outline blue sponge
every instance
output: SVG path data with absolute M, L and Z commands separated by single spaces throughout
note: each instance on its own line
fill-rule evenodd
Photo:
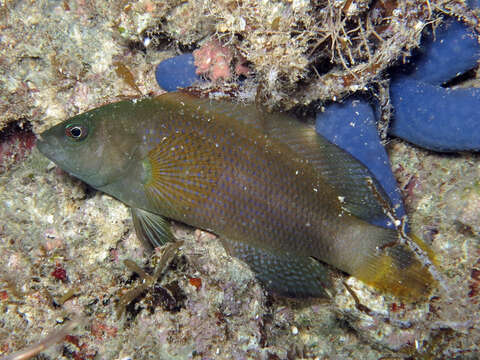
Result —
M 439 85 L 475 67 L 476 67 L 480 52 L 480 45 L 472 30 L 466 25 L 454 19 L 449 18 L 436 29 L 434 35 L 430 28 L 424 31 L 420 48 L 415 52 L 409 60 L 410 64 L 400 68 L 400 72 L 412 79 L 414 79 L 435 85 Z
M 480 8 L 480 0 L 467 0 L 467 6 L 471 8 L 472 9 Z
M 195 82 L 202 79 L 195 73 L 194 58 L 190 52 L 185 54 L 170 58 L 163 61 L 157 66 L 155 73 L 157 83 L 165 90 L 169 92 L 178 90 L 176 89 L 181 88 L 190 86 Z
M 454 89 L 444 88 L 405 78 L 401 78 L 391 83 L 391 101 L 395 111 L 395 118 L 389 130 L 391 134 L 428 149 L 445 152 L 450 151 L 480 151 L 480 89 L 475 88 L 461 89 Z
M 439 86 L 452 78 L 477 66 L 477 62 L 480 55 L 480 46 L 472 31 L 464 24 L 454 19 L 450 18 L 437 29 L 434 37 L 431 31 L 427 31 L 422 40 L 421 48 L 410 60 L 410 64 L 394 71 L 390 87 L 391 102 L 394 108 L 394 118 L 389 129 L 389 134 L 399 137 L 421 147 L 436 151 L 446 152 L 465 151 L 480 151 L 480 139 L 478 127 L 480 123 L 480 89 L 450 89 Z

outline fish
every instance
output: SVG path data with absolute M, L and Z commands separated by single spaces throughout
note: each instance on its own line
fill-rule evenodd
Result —
M 134 226 L 139 239 L 153 248 L 175 240 L 171 230 L 171 220 L 209 231 L 217 235 L 228 252 L 248 264 L 267 289 L 287 297 L 328 297 L 332 288 L 332 276 L 339 270 L 357 278 L 379 290 L 407 300 L 415 301 L 428 295 L 436 282 L 427 267 L 402 239 L 401 231 L 371 224 L 371 220 L 387 216 L 389 200 L 382 188 L 362 163 L 315 132 L 315 127 L 284 113 L 269 113 L 257 105 L 202 98 L 183 92 L 171 92 L 155 97 L 121 101 L 99 107 L 73 117 L 41 133 L 37 144 L 39 151 L 64 170 L 95 188 L 114 197 L 130 207 Z M 416 243 L 432 260 L 434 255 L 426 244 L 416 237 Z

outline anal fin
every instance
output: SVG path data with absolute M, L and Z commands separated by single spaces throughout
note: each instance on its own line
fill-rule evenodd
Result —
M 170 224 L 166 218 L 162 216 L 137 208 L 131 208 L 132 218 L 137 236 L 147 248 L 152 249 L 163 245 L 169 242 L 174 242 L 175 240 L 170 228 Z
M 254 247 L 245 243 L 230 240 L 222 239 L 223 244 L 232 255 L 247 263 L 267 289 L 284 296 L 301 298 L 316 297 L 329 298 L 331 293 L 326 289 L 332 289 L 331 278 L 331 271 L 328 266 L 310 257 L 300 256 L 286 253 L 282 253 L 269 249 Z

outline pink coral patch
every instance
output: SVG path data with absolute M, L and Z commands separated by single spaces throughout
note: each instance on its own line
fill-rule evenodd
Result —
M 203 45 L 200 49 L 193 51 L 194 61 L 196 68 L 196 74 L 200 75 L 204 75 L 215 81 L 222 79 L 227 80 L 231 78 L 232 74 L 230 69 L 230 65 L 233 58 L 232 51 L 228 48 L 220 44 L 219 40 L 212 40 Z

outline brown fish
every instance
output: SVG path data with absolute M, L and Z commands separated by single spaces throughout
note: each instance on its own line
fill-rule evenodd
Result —
M 135 226 L 140 238 L 157 246 L 173 239 L 167 219 L 173 219 L 217 234 L 231 253 L 246 262 L 269 289 L 290 296 L 323 296 L 325 287 L 330 286 L 328 264 L 380 289 L 408 299 L 416 299 L 428 293 L 433 281 L 432 276 L 408 247 L 400 242 L 398 232 L 373 225 L 368 221 L 383 216 L 388 199 L 365 167 L 351 156 L 317 134 L 313 127 L 282 114 L 268 114 L 252 106 L 198 98 L 178 92 L 147 99 L 119 102 L 104 106 L 74 117 L 44 132 L 38 144 L 40 151 L 64 169 L 97 189 L 110 194 L 131 207 Z

